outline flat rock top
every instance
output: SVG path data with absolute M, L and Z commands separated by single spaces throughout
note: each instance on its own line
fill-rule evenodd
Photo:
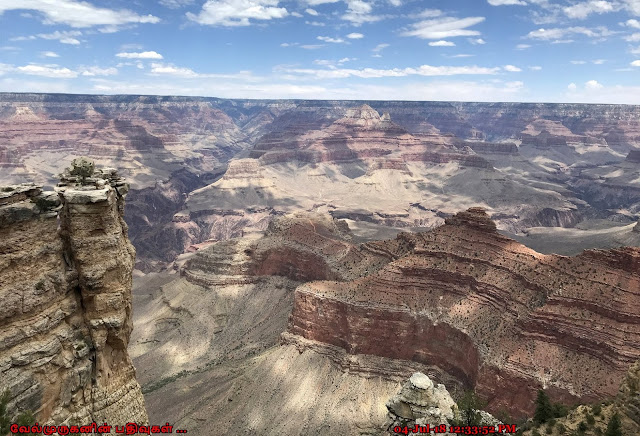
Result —
M 433 388 L 433 383 L 429 377 L 422 373 L 418 372 L 411 375 L 410 381 L 414 387 L 425 390 Z
M 109 185 L 104 188 L 100 189 L 84 190 L 80 190 L 72 188 L 68 188 L 58 191 L 64 196 L 65 200 L 69 203 L 76 203 L 81 204 L 102 202 L 108 200 L 108 195 L 112 188 Z

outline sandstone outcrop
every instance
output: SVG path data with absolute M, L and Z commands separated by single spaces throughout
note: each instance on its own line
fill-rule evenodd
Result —
M 460 425 L 455 421 L 461 419 L 461 415 L 457 405 L 445 386 L 441 384 L 435 385 L 427 375 L 417 372 L 412 375 L 402 388 L 400 392 L 386 403 L 388 411 L 388 423 L 387 430 L 388 434 L 400 434 L 393 429 L 399 426 L 401 430 L 407 427 L 409 432 L 417 426 L 418 430 L 430 427 L 432 433 L 435 426 L 439 427 L 443 425 L 446 431 L 437 433 L 450 435 L 457 434 L 449 432 L 451 425 Z M 474 410 L 479 414 L 481 426 L 492 426 L 497 430 L 501 422 L 483 410 Z
M 127 227 L 123 219 L 125 197 L 129 187 L 113 169 L 103 169 L 84 179 L 85 185 L 77 184 L 78 178 L 67 174 L 55 193 L 43 191 L 34 185 L 0 187 L 0 262 L 2 273 L 0 289 L 0 390 L 9 389 L 11 394 L 10 409 L 32 410 L 40 423 L 56 424 L 74 422 L 87 425 L 93 422 L 123 425 L 128 422 L 148 423 L 144 401 L 127 348 L 132 328 L 131 282 L 135 251 L 127 237 Z
M 593 401 L 613 396 L 628 367 L 640 357 L 640 350 L 631 344 L 639 344 L 640 282 L 640 249 L 589 250 L 575 257 L 539 254 L 496 232 L 495 226 L 482 209 L 471 209 L 446 220 L 445 225 L 431 232 L 400 236 L 410 249 L 370 275 L 345 282 L 323 281 L 303 284 L 297 289 L 288 331 L 305 339 L 343 348 L 348 353 L 370 354 L 395 359 L 404 359 L 438 366 L 488 400 L 488 411 L 508 410 L 514 417 L 533 413 L 536 390 L 544 386 L 553 400 L 568 403 Z
M 414 428 L 416 424 L 420 426 L 437 426 L 444 424 L 448 427 L 453 420 L 456 407 L 455 402 L 443 384 L 434 385 L 433 381 L 426 375 L 418 372 L 412 375 L 402 388 L 400 392 L 386 403 L 389 414 L 390 423 L 388 429 L 391 433 L 395 426 Z

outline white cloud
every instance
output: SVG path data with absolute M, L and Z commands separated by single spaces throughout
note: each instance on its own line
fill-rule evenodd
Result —
M 177 9 L 194 3 L 194 0 L 159 0 L 159 3 L 164 6 L 173 9 Z
M 397 7 L 402 5 L 402 1 L 400 0 L 388 0 L 391 5 Z
M 630 19 L 623 23 L 620 23 L 621 25 L 637 29 L 640 29 L 640 21 L 639 21 L 635 19 Z
M 183 67 L 178 67 L 171 65 L 167 65 L 156 63 L 152 63 L 151 68 L 151 73 L 159 75 L 161 74 L 175 76 L 185 78 L 195 78 L 202 76 L 191 69 Z
M 468 40 L 471 44 L 476 45 L 482 45 L 486 44 L 486 40 L 485 42 L 482 38 L 469 38 Z
M 448 56 L 446 57 L 455 58 L 466 58 L 476 56 L 472 54 L 455 54 L 457 55 Z
M 310 8 L 306 8 L 308 9 L 305 9 L 305 12 L 310 15 L 314 16 L 318 16 L 320 14 L 315 10 Z
M 383 16 L 376 15 L 372 15 L 373 8 L 371 4 L 361 0 L 345 0 L 347 4 L 347 11 L 342 17 L 343 20 L 349 21 L 353 24 L 358 26 L 365 23 L 377 22 L 383 19 Z
M 529 66 L 528 68 L 533 71 L 538 71 L 542 70 L 542 67 L 540 66 Z
M 306 0 L 305 2 L 310 5 L 313 6 L 324 4 L 335 3 L 339 1 L 340 0 Z
M 83 70 L 81 74 L 83 76 L 107 76 L 119 74 L 117 68 L 109 67 L 111 68 L 102 68 L 93 66 L 95 67 L 89 67 Z
M 585 83 L 585 88 L 588 89 L 600 89 L 604 86 L 595 80 L 590 80 Z
M 18 67 L 17 66 L 16 70 L 25 74 L 47 77 L 52 78 L 76 78 L 78 75 L 78 73 L 67 68 L 62 68 L 55 66 L 41 65 L 37 65 L 34 64 L 30 65 Z
M 39 54 L 43 57 L 56 58 L 60 57 L 58 54 L 52 51 L 44 51 Z
M 324 45 L 326 44 L 305 44 L 303 45 L 299 45 L 299 47 L 308 50 L 314 50 L 319 49 L 326 46 Z
M 623 38 L 629 42 L 636 42 L 640 41 L 640 32 L 636 32 L 638 33 L 633 33 L 633 34 Z
M 358 60 L 355 58 L 350 58 L 346 57 L 340 59 L 336 61 L 332 60 L 328 60 L 318 59 L 312 62 L 316 65 L 326 66 L 330 68 L 334 68 L 338 65 L 341 65 L 347 62 Z
M 596 65 L 601 65 L 605 63 L 606 61 L 603 59 L 595 59 L 597 60 L 592 60 L 592 63 Z
M 485 17 L 470 17 L 461 19 L 448 17 L 434 19 L 421 21 L 411 25 L 412 29 L 404 32 L 400 35 L 407 36 L 413 36 L 424 39 L 440 39 L 461 36 L 475 36 L 481 34 L 478 31 L 466 29 L 484 21 Z
M 421 12 L 416 14 L 409 15 L 410 18 L 417 19 L 432 18 L 439 17 L 443 15 L 442 11 L 438 9 L 426 9 Z
M 526 5 L 527 3 L 521 0 L 488 0 L 488 3 L 493 6 L 512 5 Z
M 577 26 L 576 27 L 556 28 L 545 29 L 541 28 L 537 30 L 529 32 L 526 37 L 531 39 L 548 40 L 556 40 L 556 42 L 562 41 L 563 38 L 569 35 L 574 35 L 578 34 L 593 38 L 599 38 L 608 36 L 613 33 L 603 26 L 591 29 L 585 27 Z
M 623 7 L 629 12 L 634 15 L 636 16 L 640 16 L 640 0 L 622 0 Z
M 79 45 L 80 41 L 76 38 L 82 35 L 82 32 L 78 31 L 57 31 L 47 34 L 38 34 L 37 37 L 48 40 L 58 40 L 60 43 L 72 45 Z
M 527 44 L 518 44 L 516 47 L 517 50 L 524 50 L 531 47 L 531 45 Z
M 29 36 L 23 36 L 13 37 L 8 40 L 12 41 L 22 41 L 33 40 L 37 39 L 36 36 L 31 35 Z
M 640 46 L 639 46 L 635 48 L 631 48 L 630 51 L 631 54 L 640 54 Z
M 300 18 L 303 17 L 303 14 L 293 11 L 295 12 L 291 12 L 290 15 L 296 17 Z
M 640 67 L 640 60 L 636 60 L 630 63 L 631 66 Z
M 571 83 L 566 87 L 571 91 L 573 91 L 577 89 L 577 87 L 575 83 Z
M 429 42 L 428 45 L 431 46 L 444 47 L 448 47 L 455 46 L 456 44 L 450 41 L 442 40 L 438 40 L 440 41 Z
M 517 67 L 513 65 L 505 65 L 504 68 L 506 71 L 511 72 L 520 72 L 522 71 L 521 68 Z
M 203 73 L 199 73 L 189 68 L 184 67 L 180 67 L 170 64 L 152 63 L 151 68 L 150 75 L 155 76 L 167 76 L 184 79 L 205 78 L 225 79 L 232 80 L 238 80 L 246 82 L 253 82 L 261 80 L 261 78 L 254 76 L 248 71 L 241 71 L 237 73 L 229 74 Z
M 345 36 L 350 39 L 360 39 L 364 37 L 365 36 L 361 33 L 349 33 L 349 34 Z
M 162 55 L 154 51 L 146 51 L 144 52 L 125 52 L 117 53 L 116 56 L 121 58 L 132 59 L 163 59 Z
M 587 63 L 586 61 L 582 60 L 571 60 L 570 63 L 576 65 L 582 65 Z
M 89 27 L 101 25 L 120 25 L 140 23 L 158 23 L 160 19 L 152 15 L 146 15 L 142 16 L 128 10 L 115 10 L 97 7 L 85 1 L 65 0 L 2 0 L 0 3 L 0 15 L 9 10 L 34 10 L 43 14 L 45 18 L 44 24 L 64 24 L 78 28 Z
M 382 43 L 380 44 L 379 44 L 371 50 L 373 51 L 371 52 L 378 53 L 379 53 L 384 49 L 390 46 L 389 45 L 388 43 Z
M 326 70 L 291 68 L 284 68 L 279 70 L 288 74 L 293 74 L 313 77 L 320 80 L 325 79 L 336 79 L 353 77 L 364 78 L 403 77 L 415 75 L 422 76 L 441 76 L 464 75 L 493 75 L 498 73 L 500 69 L 499 67 L 490 68 L 474 66 L 437 66 L 423 65 L 415 68 L 372 69 L 374 68 L 354 69 L 332 69 Z
M 618 9 L 614 3 L 602 0 L 590 0 L 590 1 L 579 3 L 563 8 L 563 11 L 567 17 L 577 19 L 584 19 L 589 15 L 595 13 L 600 14 L 612 12 Z
M 324 27 L 325 25 L 325 23 L 316 21 L 305 21 L 305 24 L 313 26 Z
M 324 42 L 333 43 L 344 43 L 345 41 L 341 38 L 334 38 L 326 36 L 318 36 L 317 39 Z
M 286 17 L 288 13 L 287 9 L 283 7 L 278 7 L 279 0 L 207 0 L 199 14 L 194 14 L 189 11 L 186 15 L 189 19 L 203 25 L 224 26 L 230 27 L 235 26 L 247 26 L 251 24 L 251 19 L 258 20 L 268 20 Z

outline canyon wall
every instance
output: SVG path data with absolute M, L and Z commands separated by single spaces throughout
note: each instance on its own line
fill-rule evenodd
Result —
M 127 236 L 127 226 L 123 220 L 124 202 L 128 187 L 112 168 L 98 171 L 86 186 L 77 185 L 71 180 L 61 183 L 56 192 L 44 192 L 37 186 L 28 184 L 0 187 L 0 306 L 4 307 L 0 314 L 0 390 L 10 389 L 9 410 L 33 410 L 39 423 L 57 424 L 74 422 L 83 425 L 94 421 L 99 424 L 121 425 L 130 422 L 147 423 L 148 419 L 143 398 L 127 348 L 132 328 L 131 290 L 135 251 Z
M 575 258 L 540 254 L 496 232 L 495 226 L 482 209 L 471 209 L 446 220 L 446 224 L 431 232 L 402 235 L 412 249 L 371 274 L 347 282 L 324 281 L 309 282 L 297 288 L 286 341 L 291 344 L 293 336 L 340 348 L 351 354 L 367 354 L 438 366 L 489 401 L 489 411 L 507 410 L 516 417 L 533 413 L 537 389 L 545 387 L 553 400 L 567 403 L 595 401 L 614 396 L 627 368 L 640 357 L 640 352 L 634 344 L 640 343 L 640 250 L 636 248 L 586 251 Z

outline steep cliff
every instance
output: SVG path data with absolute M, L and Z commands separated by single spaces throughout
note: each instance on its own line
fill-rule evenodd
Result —
M 411 241 L 412 250 L 368 276 L 346 282 L 323 281 L 306 283 L 297 288 L 288 333 L 341 348 L 352 354 L 367 354 L 437 365 L 469 387 L 473 387 L 488 400 L 490 412 L 505 409 L 517 416 L 533 412 L 535 395 L 538 387 L 546 387 L 554 400 L 566 402 L 589 401 L 613 396 L 627 368 L 640 357 L 640 350 L 632 344 L 640 343 L 640 275 L 640 250 L 633 248 L 587 251 L 575 257 L 539 254 L 496 232 L 495 225 L 481 209 L 471 209 L 447 220 L 445 225 L 431 232 L 403 236 Z
M 148 419 L 142 395 L 127 348 L 132 327 L 131 285 L 135 251 L 127 237 L 127 227 L 123 219 L 124 201 L 129 186 L 111 169 L 99 170 L 81 186 L 69 177 L 60 184 L 56 193 L 43 191 L 34 185 L 7 186 L 0 189 L 0 264 L 2 272 L 0 283 L 0 379 L 0 390 L 9 389 L 11 394 L 10 408 L 33 410 L 40 423 L 104 423 L 121 425 L 130 422 L 146 423 Z

